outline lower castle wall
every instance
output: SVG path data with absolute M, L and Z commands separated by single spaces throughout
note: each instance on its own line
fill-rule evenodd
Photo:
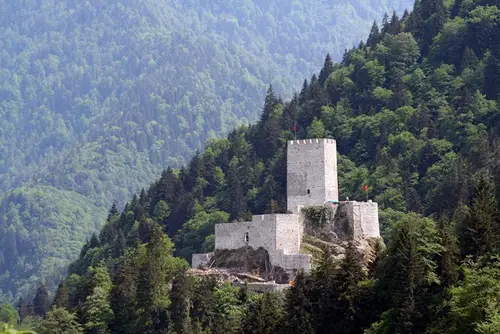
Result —
M 253 216 L 253 220 L 249 222 L 242 222 L 222 224 L 217 224 L 215 227 L 215 250 L 230 249 L 238 249 L 249 246 L 255 249 L 262 247 L 267 250 L 270 249 L 276 249 L 276 215 L 261 215 L 259 216 Z M 246 242 L 245 237 L 246 233 L 248 233 L 248 243 Z
M 249 291 L 263 293 L 270 292 L 281 292 L 291 287 L 290 286 L 289 284 L 278 284 L 270 282 L 264 282 L 262 283 L 248 283 L 246 286 L 247 287 Z M 234 285 L 240 286 L 244 286 L 243 284 L 236 284 Z
M 378 207 L 377 203 L 369 201 L 367 202 L 357 202 L 354 201 L 345 203 L 347 216 L 349 222 L 353 228 L 354 240 L 360 240 L 373 237 L 380 237 L 378 211 Z
M 217 224 L 215 227 L 215 250 L 221 250 L 225 249 L 234 250 L 246 247 L 250 247 L 257 249 L 261 247 L 267 250 L 269 254 L 271 265 L 280 267 L 287 271 L 300 270 L 310 271 L 311 265 L 311 259 L 310 255 L 304 254 L 299 254 L 302 235 L 303 233 L 303 224 L 299 214 L 272 214 L 253 216 L 252 222 L 242 222 L 223 224 Z M 246 242 L 245 236 L 248 232 L 248 242 Z M 193 255 L 193 267 L 195 263 L 195 259 Z
M 214 254 L 213 252 L 209 253 L 193 254 L 192 255 L 192 268 L 198 268 L 201 266 L 208 265 L 211 263 L 209 263 L 212 258 Z
M 300 252 L 300 247 L 304 226 L 301 217 L 298 215 L 276 215 L 276 249 L 280 249 L 287 253 L 295 254 Z
M 222 224 L 215 225 L 215 249 L 238 249 L 249 246 L 255 249 L 262 247 L 268 251 L 273 250 L 280 249 L 287 253 L 298 253 L 300 248 L 301 236 L 303 227 L 299 219 L 299 215 L 289 214 L 271 214 L 254 216 L 252 221 Z M 244 238 L 248 232 L 248 243 Z
M 268 251 L 270 257 L 270 261 L 272 265 L 281 267 L 283 269 L 289 274 L 299 270 L 303 270 L 307 272 L 311 271 L 311 256 L 308 254 L 286 254 L 281 250 L 277 250 L 273 251 Z

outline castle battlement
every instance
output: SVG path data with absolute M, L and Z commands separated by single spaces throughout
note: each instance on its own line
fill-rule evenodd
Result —
M 322 138 L 320 139 L 310 139 L 294 140 L 290 140 L 287 142 L 289 146 L 290 145 L 298 145 L 317 144 L 336 144 L 336 142 L 334 139 L 330 139 Z

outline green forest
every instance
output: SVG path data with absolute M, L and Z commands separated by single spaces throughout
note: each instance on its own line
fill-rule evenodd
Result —
M 182 168 L 167 168 L 158 180 L 132 198 L 120 212 L 115 205 L 109 209 L 106 225 L 85 244 L 53 298 L 43 283 L 34 295 L 18 301 L 15 308 L 4 305 L 0 316 L 11 321 L 41 333 L 360 333 L 372 334 L 407 333 L 472 333 L 491 334 L 500 333 L 500 163 L 499 157 L 500 39 L 500 3 L 490 0 L 470 1 L 418 0 L 411 14 L 386 16 L 379 27 L 375 22 L 366 41 L 346 52 L 337 64 L 328 55 L 320 72 L 304 82 L 302 90 L 286 102 L 269 87 L 259 121 L 255 125 L 237 127 L 225 139 L 213 139 Z M 363 199 L 362 185 L 370 185 L 371 195 L 380 205 L 383 236 L 387 245 L 368 268 L 361 267 L 353 246 L 348 248 L 344 259 L 336 263 L 326 250 L 312 273 L 300 273 L 287 293 L 260 294 L 187 274 L 189 254 L 213 249 L 214 225 L 260 213 L 284 212 L 286 208 L 286 140 L 297 138 L 335 137 L 339 151 L 340 196 Z
M 11 300 L 35 292 L 41 276 L 46 277 L 49 290 L 54 290 L 68 263 L 76 258 L 83 243 L 104 224 L 106 212 L 113 202 L 121 209 L 131 196 L 160 176 L 166 166 L 181 167 L 211 138 L 221 138 L 234 128 L 257 120 L 261 102 L 271 82 L 278 93 L 291 98 L 294 86 L 299 90 L 302 79 L 316 72 L 327 52 L 332 52 L 334 59 L 340 60 L 344 49 L 355 45 L 368 34 L 372 21 L 386 11 L 403 11 L 410 1 L 383 0 L 337 2 L 318 0 L 254 1 L 250 0 L 194 1 L 176 0 L 86 1 L 64 0 L 0 0 L 1 12 L 0 29 L 0 300 Z

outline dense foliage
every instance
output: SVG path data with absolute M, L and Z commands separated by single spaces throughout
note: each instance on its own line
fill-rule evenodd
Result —
M 233 130 L 226 139 L 209 141 L 203 154 L 196 154 L 189 164 L 179 170 L 168 168 L 150 188 L 132 199 L 121 213 L 113 206 L 103 229 L 85 245 L 65 282 L 59 286 L 57 306 L 46 308 L 44 286 L 40 287 L 32 303 L 38 311 L 20 307 L 20 318 L 48 313 L 40 328 L 54 322 L 54 318 L 76 326 L 75 316 L 88 333 L 368 333 L 498 333 L 500 328 L 499 302 L 500 290 L 500 201 L 499 118 L 500 80 L 500 11 L 495 1 L 461 1 L 424 0 L 416 2 L 413 13 L 385 20 L 380 30 L 375 25 L 366 43 L 345 53 L 341 64 L 334 65 L 328 56 L 319 75 L 306 82 L 301 92 L 285 104 L 269 88 L 258 124 Z M 380 203 L 382 228 L 388 245 L 366 271 L 361 268 L 354 245 L 348 247 L 345 259 L 335 264 L 327 250 L 311 274 L 299 274 L 290 290 L 284 295 L 254 295 L 243 289 L 186 276 L 186 262 L 173 255 L 177 252 L 184 255 L 213 247 L 213 224 L 246 217 L 251 213 L 286 211 L 286 140 L 295 137 L 333 136 L 338 142 L 341 195 L 363 200 L 362 186 L 368 183 L 371 195 Z M 67 313 L 59 311 L 66 304 Z
M 329 49 L 338 60 L 345 47 L 349 47 L 367 34 L 370 22 L 385 10 L 402 9 L 410 0 L 360 1 L 349 3 L 317 0 L 257 1 L 184 1 L 140 0 L 103 2 L 64 0 L 34 1 L 1 0 L 2 16 L 0 27 L 0 271 L 1 300 L 35 290 L 37 276 L 48 277 L 48 286 L 53 287 L 51 276 L 58 277 L 69 259 L 74 259 L 88 234 L 102 226 L 102 210 L 115 202 L 121 207 L 130 196 L 158 176 L 165 165 L 179 166 L 210 138 L 224 135 L 236 126 L 257 119 L 258 106 L 270 81 L 282 92 L 289 94 L 300 79 L 311 74 Z

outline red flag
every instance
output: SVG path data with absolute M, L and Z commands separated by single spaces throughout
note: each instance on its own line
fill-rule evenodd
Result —
M 363 189 L 366 193 L 368 190 L 368 185 L 364 185 L 363 188 Z
M 291 131 L 295 131 L 294 132 L 296 131 L 296 127 L 294 124 L 291 129 Z

